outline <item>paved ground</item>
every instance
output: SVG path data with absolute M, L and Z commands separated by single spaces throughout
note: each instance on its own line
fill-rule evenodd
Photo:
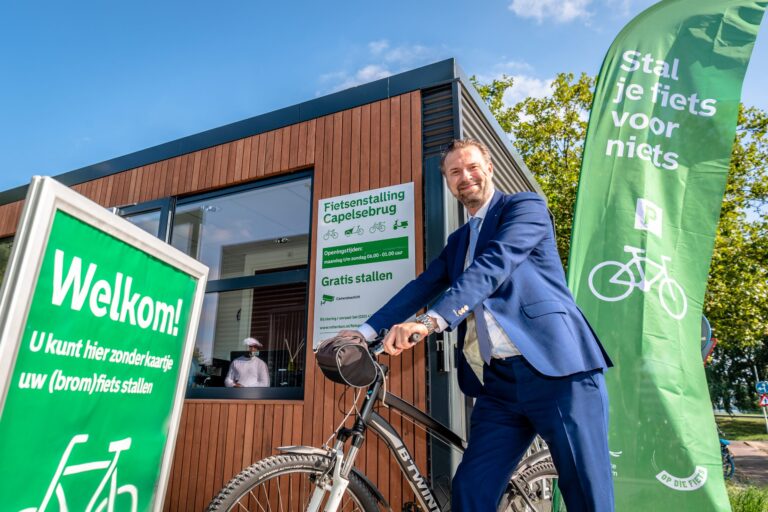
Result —
M 732 441 L 729 447 L 731 452 L 734 457 L 736 469 L 736 480 L 745 483 L 751 484 L 760 487 L 768 486 L 768 442 L 758 441 Z

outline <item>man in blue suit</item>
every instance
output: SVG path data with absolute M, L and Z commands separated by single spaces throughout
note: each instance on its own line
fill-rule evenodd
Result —
M 544 200 L 534 193 L 502 194 L 493 188 L 493 168 L 488 148 L 475 140 L 456 140 L 446 150 L 440 167 L 450 191 L 465 207 L 471 220 L 449 236 L 445 249 L 421 275 L 407 285 L 360 327 L 360 331 L 342 331 L 372 339 L 381 328 L 390 328 L 384 348 L 393 357 L 412 347 L 409 336 L 458 329 L 458 379 L 463 393 L 477 398 L 471 419 L 468 447 L 452 483 L 453 511 L 495 511 L 512 472 L 537 433 L 547 442 L 559 474 L 559 483 L 568 511 L 608 512 L 613 510 L 613 487 L 607 440 L 608 404 L 603 372 L 612 363 L 568 291 L 555 243 L 553 227 Z M 404 321 L 429 303 L 433 306 L 413 322 Z

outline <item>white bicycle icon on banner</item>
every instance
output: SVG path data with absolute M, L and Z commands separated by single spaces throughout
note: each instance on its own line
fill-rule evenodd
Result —
M 78 434 L 71 439 L 62 456 L 53 477 L 39 506 L 24 509 L 19 512 L 45 512 L 55 493 L 58 504 L 58 512 L 69 512 L 66 495 L 61 483 L 61 477 L 93 471 L 106 470 L 106 471 L 85 508 L 85 512 L 99 512 L 119 510 L 130 510 L 130 512 L 136 512 L 138 503 L 138 489 L 133 485 L 128 484 L 117 486 L 118 471 L 116 467 L 120 453 L 129 449 L 131 445 L 131 437 L 109 443 L 109 452 L 113 454 L 112 460 L 104 460 L 70 465 L 66 465 L 75 445 L 87 442 L 89 436 L 85 434 Z M 127 494 L 130 499 L 130 508 L 116 507 L 118 495 Z M 109 483 L 106 495 L 102 497 L 102 492 Z M 123 499 L 121 504 L 126 503 Z
M 595 296 L 604 301 L 613 302 L 622 300 L 629 296 L 636 287 L 643 292 L 649 292 L 654 284 L 659 282 L 659 298 L 662 306 L 671 317 L 678 320 L 683 318 L 687 311 L 687 301 L 683 288 L 670 276 L 666 265 L 672 258 L 665 256 L 661 256 L 662 260 L 660 264 L 652 261 L 643 255 L 645 250 L 625 245 L 624 250 L 633 256 L 627 263 L 616 261 L 604 261 L 595 266 L 589 274 L 588 281 L 590 289 Z

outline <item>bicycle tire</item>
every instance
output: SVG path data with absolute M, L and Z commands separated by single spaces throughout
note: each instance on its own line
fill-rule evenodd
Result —
M 207 512 L 252 511 L 274 510 L 289 511 L 305 510 L 315 486 L 313 479 L 327 472 L 330 462 L 329 458 L 321 455 L 307 454 L 285 454 L 272 456 L 255 463 L 242 471 L 230 481 L 208 505 Z M 352 511 L 375 512 L 379 510 L 376 500 L 364 481 L 354 473 L 350 472 L 349 483 L 338 510 L 342 512 Z
M 726 479 L 731 479 L 735 472 L 735 463 L 733 458 L 729 451 L 722 456 L 724 477 Z
M 551 509 L 552 492 L 554 488 L 553 479 L 557 478 L 557 471 L 551 459 L 539 462 L 525 469 L 513 476 L 513 480 L 519 482 L 528 499 L 534 506 L 536 512 L 544 512 Z M 498 512 L 530 512 L 530 509 L 517 488 L 510 482 L 498 508 Z

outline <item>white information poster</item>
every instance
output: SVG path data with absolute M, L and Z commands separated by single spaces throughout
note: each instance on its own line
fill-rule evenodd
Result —
M 413 182 L 389 187 L 325 199 L 319 202 L 316 231 L 317 241 L 313 341 L 315 349 L 323 339 L 334 336 L 340 329 L 357 328 L 401 288 L 415 277 L 414 196 Z

